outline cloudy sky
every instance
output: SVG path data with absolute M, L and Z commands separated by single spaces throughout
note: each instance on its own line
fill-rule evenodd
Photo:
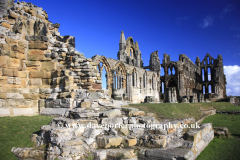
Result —
M 76 49 L 84 54 L 89 58 L 97 54 L 116 59 L 119 45 L 120 32 L 123 30 L 126 37 L 132 36 L 134 41 L 138 41 L 144 63 L 144 65 L 148 65 L 151 52 L 158 50 L 161 63 L 165 52 L 170 55 L 172 61 L 177 61 L 179 58 L 179 54 L 186 54 L 194 63 L 198 55 L 201 61 L 208 52 L 215 59 L 220 53 L 223 57 L 224 71 L 227 77 L 227 95 L 240 95 L 240 4 L 240 0 L 220 0 L 216 1 L 204 0 L 115 0 L 71 0 L 67 1 L 59 0 L 31 0 L 31 2 L 47 11 L 50 21 L 61 24 L 59 30 L 62 35 L 71 35 L 76 37 Z

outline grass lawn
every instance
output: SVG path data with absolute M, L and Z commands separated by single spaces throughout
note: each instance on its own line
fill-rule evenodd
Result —
M 12 147 L 34 147 L 34 143 L 30 141 L 30 137 L 32 133 L 39 132 L 42 125 L 46 125 L 50 123 L 53 117 L 38 115 L 40 116 L 34 116 L 28 117 L 28 116 L 8 117 L 0 117 L 0 159 L 9 160 L 16 160 L 15 156 L 11 152 Z
M 218 109 L 218 111 L 240 111 L 240 106 L 235 106 L 233 105 L 227 108 Z
M 139 109 L 144 111 L 148 113 L 154 113 L 156 118 L 158 119 L 165 118 L 189 118 L 191 117 L 195 119 L 199 119 L 203 117 L 202 111 L 200 110 L 220 109 L 228 107 L 233 107 L 235 106 L 230 103 L 226 102 L 211 102 L 207 103 L 148 103 L 134 104 L 130 104 L 131 107 L 139 108 Z
M 233 137 L 228 139 L 226 138 L 222 139 L 216 138 L 214 138 L 201 154 L 198 156 L 197 160 L 204 160 L 208 159 L 215 160 L 235 160 L 240 159 L 240 115 L 233 115 L 215 114 L 217 115 L 210 116 L 205 119 L 202 123 L 212 123 L 213 127 L 227 127 L 232 136 Z

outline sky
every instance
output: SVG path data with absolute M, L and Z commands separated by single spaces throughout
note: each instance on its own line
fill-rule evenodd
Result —
M 227 80 L 227 95 L 236 95 L 240 96 L 240 0 L 220 0 L 216 1 L 204 0 L 71 0 L 67 1 L 57 0 L 33 0 L 25 2 L 30 2 L 47 11 L 50 21 L 61 24 L 59 30 L 62 35 L 68 35 L 75 36 L 76 50 L 84 54 L 88 59 L 95 55 L 103 55 L 109 58 L 117 59 L 117 53 L 119 49 L 119 42 L 121 31 L 123 30 L 126 38 L 132 36 L 134 41 L 138 41 L 139 47 L 142 54 L 142 58 L 145 66 L 149 65 L 150 54 L 155 51 L 158 50 L 160 60 L 162 64 L 163 54 L 165 53 L 169 54 L 172 61 L 179 61 L 179 54 L 185 54 L 195 63 L 196 57 L 199 56 L 201 62 L 208 52 L 215 60 L 220 53 L 223 58 L 224 70 Z

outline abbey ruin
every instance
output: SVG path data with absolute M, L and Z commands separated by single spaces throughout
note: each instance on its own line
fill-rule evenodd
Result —
M 41 113 L 45 108 L 71 108 L 78 107 L 82 105 L 94 105 L 98 96 L 94 97 L 91 100 L 85 101 L 85 93 L 97 95 L 102 93 L 115 100 L 120 100 L 127 101 L 131 103 L 152 102 L 167 102 L 171 103 L 184 102 L 203 102 L 207 100 L 213 101 L 222 98 L 226 98 L 226 80 L 223 70 L 223 61 L 220 54 L 216 59 L 207 54 L 202 61 L 197 57 L 195 64 L 184 54 L 179 55 L 179 61 L 175 62 L 171 61 L 169 55 L 164 54 L 162 62 L 158 55 L 158 51 L 151 53 L 150 57 L 149 66 L 143 66 L 142 54 L 139 48 L 138 42 L 134 41 L 132 37 L 125 38 L 123 31 L 121 33 L 119 45 L 119 50 L 117 54 L 117 60 L 97 55 L 91 58 L 85 58 L 84 54 L 75 51 L 75 38 L 71 36 L 61 36 L 58 30 L 60 24 L 52 24 L 48 19 L 48 15 L 43 9 L 32 4 L 19 3 L 14 3 L 11 10 L 5 10 L 0 28 L 1 32 L 0 42 L 1 48 L 0 64 L 1 68 L 0 113 L 1 116 L 12 115 L 33 115 Z M 106 83 L 107 86 L 105 90 L 102 89 L 102 83 Z M 105 76 L 106 82 L 101 81 Z M 102 74 L 105 69 L 106 75 Z M 164 76 L 159 75 L 162 72 Z
M 177 62 L 170 61 L 170 55 L 164 54 L 162 62 L 158 55 L 158 51 L 152 52 L 150 56 L 149 66 L 144 66 L 138 43 L 131 37 L 125 38 L 123 31 L 121 32 L 117 60 L 97 55 L 91 58 L 86 58 L 83 54 L 75 50 L 75 38 L 71 36 L 61 36 L 58 30 L 61 24 L 49 22 L 46 10 L 31 3 L 21 2 L 14 3 L 10 0 L 2 0 L 0 4 L 0 83 L 0 116 L 39 115 L 57 115 L 49 125 L 41 126 L 41 134 L 33 134 L 31 138 L 38 146 L 45 144 L 49 145 L 46 151 L 27 148 L 12 148 L 12 152 L 19 159 L 33 159 L 37 156 L 42 156 L 49 160 L 57 158 L 63 160 L 70 160 L 81 159 L 89 153 L 93 154 L 95 159 L 101 160 L 118 158 L 127 160 L 148 159 L 195 159 L 215 136 L 211 124 L 201 124 L 199 129 L 190 129 L 186 132 L 178 126 L 195 123 L 195 119 L 189 118 L 171 121 L 159 121 L 153 117 L 153 113 L 146 113 L 136 108 L 127 107 L 129 103 L 153 102 L 158 103 L 166 102 L 171 103 L 190 103 L 212 101 L 226 97 L 226 78 L 223 72 L 223 61 L 220 54 L 216 59 L 207 54 L 201 62 L 198 56 L 194 64 L 186 55 L 181 54 Z M 175 124 L 179 128 L 127 128 L 128 125 L 165 125 L 169 123 Z M 98 125 L 113 125 L 117 124 L 124 126 L 117 129 L 109 128 L 99 128 L 73 127 L 80 124 L 85 125 L 93 124 Z M 101 88 L 106 83 L 106 89 Z M 134 149 L 130 147 L 140 147 Z M 106 78 L 106 82 L 102 80 Z

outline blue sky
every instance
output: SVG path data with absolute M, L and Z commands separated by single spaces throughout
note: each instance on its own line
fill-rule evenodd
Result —
M 84 54 L 88 59 L 97 54 L 116 59 L 119 45 L 120 32 L 123 30 L 126 38 L 132 36 L 134 41 L 138 41 L 144 63 L 144 65 L 148 65 L 151 52 L 158 50 L 160 59 L 162 64 L 163 53 L 168 53 L 173 61 L 177 61 L 180 54 L 186 54 L 194 63 L 198 55 L 201 61 L 208 52 L 214 59 L 220 54 L 223 56 L 224 70 L 227 77 L 227 95 L 240 95 L 240 4 L 240 0 L 220 0 L 216 1 L 202 0 L 115 0 L 71 0 L 67 1 L 57 0 L 31 0 L 30 2 L 46 10 L 49 16 L 49 20 L 55 23 L 60 23 L 59 30 L 62 35 L 70 35 L 75 36 L 76 42 L 76 50 Z

